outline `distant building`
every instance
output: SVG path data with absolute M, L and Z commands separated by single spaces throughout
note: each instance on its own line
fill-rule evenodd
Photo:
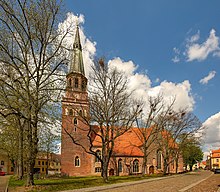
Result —
M 77 25 L 75 39 L 73 46 L 74 53 L 73 58 L 70 63 L 70 67 L 67 75 L 66 76 L 67 82 L 65 95 L 62 100 L 62 131 L 61 154 L 62 173 L 72 176 L 101 175 L 101 164 L 98 158 L 85 152 L 79 145 L 73 144 L 72 140 L 65 130 L 74 135 L 74 138 L 88 150 L 90 146 L 87 136 L 89 128 L 89 126 L 82 121 L 82 116 L 89 116 L 89 103 L 87 89 L 87 79 L 85 76 L 83 59 L 82 54 L 82 47 L 80 41 L 79 29 Z M 109 175 L 114 175 L 117 173 L 121 175 L 138 174 L 142 172 L 143 156 L 143 152 L 141 151 L 142 141 L 138 137 L 137 128 L 132 128 L 123 135 L 117 138 L 115 142 L 115 146 L 108 170 Z M 163 163 L 162 154 L 159 149 L 154 149 L 147 159 L 147 168 L 146 173 L 157 173 L 163 171 Z M 93 128 L 97 131 L 92 139 L 93 149 L 97 154 L 101 156 L 101 141 L 96 136 L 99 130 L 98 126 Z M 168 166 L 169 172 L 175 172 L 176 166 L 175 160 Z M 181 157 L 179 160 L 179 172 L 183 172 L 183 162 Z
M 60 174 L 61 172 L 60 154 L 49 153 L 48 158 L 46 153 L 39 152 L 37 155 L 35 162 L 34 171 L 36 173 L 42 174 L 46 174 L 47 169 L 48 170 L 48 174 Z M 8 174 L 14 174 L 14 168 L 11 161 L 10 160 L 8 155 L 4 150 L 0 150 L 0 171 L 6 172 Z M 26 169 L 25 162 L 24 163 L 24 173 L 26 173 Z M 16 165 L 16 162 L 15 163 Z
M 219 149 L 213 150 L 210 151 L 210 155 L 208 157 L 208 161 L 210 162 L 208 162 L 210 169 L 220 168 L 220 147 Z
M 10 160 L 9 159 L 7 152 L 3 151 L 5 150 L 0 149 L 0 171 L 4 172 L 8 173 L 7 174 L 11 172 Z M 13 172 L 13 167 L 12 170 Z

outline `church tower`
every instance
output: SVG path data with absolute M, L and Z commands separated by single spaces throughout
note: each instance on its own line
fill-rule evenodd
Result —
M 87 175 L 91 174 L 91 156 L 84 151 L 82 147 L 73 143 L 73 139 L 79 144 L 88 149 L 89 145 L 87 134 L 89 129 L 89 125 L 85 123 L 84 118 L 88 117 L 89 111 L 89 106 L 87 88 L 87 79 L 85 76 L 83 59 L 82 54 L 82 47 L 80 41 L 79 28 L 77 24 L 74 44 L 73 45 L 73 53 L 68 73 L 66 76 L 67 83 L 66 88 L 65 95 L 62 100 L 62 130 L 61 153 L 61 165 L 62 167 L 61 172 L 68 175 L 72 176 L 79 175 Z

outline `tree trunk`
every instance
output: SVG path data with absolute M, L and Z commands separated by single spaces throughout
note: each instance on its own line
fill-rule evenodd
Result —
M 168 161 L 164 160 L 163 171 L 163 175 L 166 175 L 167 173 L 167 166 L 168 168 L 167 162 Z
M 142 170 L 142 175 L 143 177 L 146 173 L 146 169 L 147 159 L 147 148 L 146 144 L 147 146 L 147 141 L 145 138 L 144 145 L 144 149 L 143 147 L 144 153 L 143 161 Z
M 178 161 L 178 157 L 175 161 L 176 165 L 175 169 L 175 173 L 178 173 L 178 168 L 179 166 Z
M 189 164 L 190 168 L 190 171 L 192 171 L 192 167 L 194 166 L 190 165 Z
M 18 158 L 18 179 L 21 180 L 23 179 L 24 172 L 23 155 L 23 139 L 24 141 L 23 137 L 24 131 L 22 130 L 24 130 L 23 126 L 25 126 L 25 122 L 22 127 L 22 125 L 21 124 L 19 119 L 20 128 L 19 133 L 19 151 L 18 155 L 19 153 Z
M 105 166 L 103 166 L 102 173 L 103 180 L 105 183 L 108 182 L 108 168 Z

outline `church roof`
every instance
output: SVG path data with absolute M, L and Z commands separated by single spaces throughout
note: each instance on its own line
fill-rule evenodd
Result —
M 77 24 L 75 38 L 75 40 L 73 45 L 73 49 L 72 56 L 70 63 L 69 74 L 72 73 L 79 73 L 83 75 L 85 75 L 84 68 L 83 58 L 82 53 L 82 48 L 80 40 L 79 28 Z
M 132 128 L 131 128 L 126 132 L 122 135 L 116 138 L 115 141 L 114 149 L 113 154 L 115 156 L 126 156 L 133 157 L 142 156 L 144 155 L 141 149 L 141 148 L 143 144 L 143 137 L 141 133 L 139 128 L 134 127 Z M 100 132 L 98 130 L 98 126 L 95 126 L 97 131 L 97 134 L 93 136 L 93 146 L 96 147 L 101 147 L 102 145 L 101 137 L 97 135 L 100 135 Z M 172 138 L 170 138 L 170 135 L 165 131 L 164 132 L 163 130 L 162 135 L 164 138 L 169 138 L 169 142 L 168 145 L 173 148 L 177 148 L 178 146 Z M 151 134 L 151 132 L 154 127 L 153 126 L 150 128 L 141 128 L 141 131 L 146 130 L 147 135 Z

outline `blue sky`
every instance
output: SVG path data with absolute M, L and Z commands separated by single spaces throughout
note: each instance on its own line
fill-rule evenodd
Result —
M 220 147 L 220 91 L 219 87 L 220 77 L 220 47 L 219 43 L 220 31 L 220 0 L 214 0 L 210 1 L 206 0 L 165 0 L 100 0 L 64 0 L 66 10 L 84 16 L 83 31 L 85 35 L 95 46 L 95 56 L 105 56 L 107 60 L 112 60 L 118 58 L 125 62 L 131 61 L 136 67 L 136 72 L 145 75 L 150 79 L 151 87 L 155 87 L 160 86 L 162 82 L 168 82 L 181 85 L 184 81 L 188 82 L 187 86 L 191 88 L 188 92 L 193 100 L 193 111 L 215 136 L 214 142 L 212 139 L 214 135 L 208 135 L 207 141 L 210 145 L 206 148 Z

